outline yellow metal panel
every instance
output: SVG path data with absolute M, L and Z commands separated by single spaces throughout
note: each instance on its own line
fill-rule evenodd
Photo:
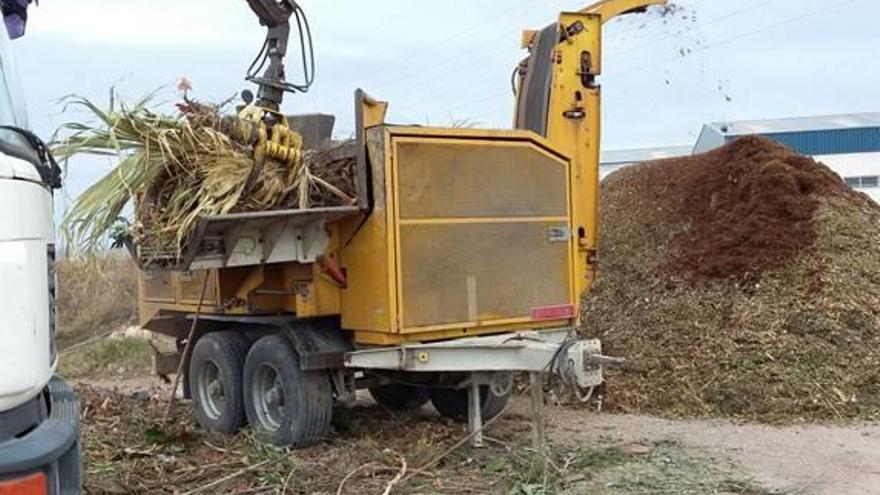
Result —
M 529 321 L 511 322 L 482 327 L 474 326 L 456 326 L 445 329 L 426 330 L 418 333 L 409 333 L 395 334 L 372 332 L 354 332 L 354 341 L 362 345 L 396 345 L 411 342 L 423 342 L 502 333 L 524 330 L 538 330 L 548 328 L 557 328 L 570 324 L 568 320 L 545 321 L 539 322 Z
M 260 287 L 265 282 L 265 265 L 257 265 L 253 267 L 250 267 L 245 277 L 241 280 L 239 285 L 235 289 L 235 298 L 238 300 L 247 302 L 251 292 Z
M 422 128 L 417 130 L 396 128 L 391 131 L 394 139 L 393 168 L 400 194 L 396 210 L 399 240 L 396 245 L 398 276 L 397 299 L 403 333 L 423 335 L 485 326 L 496 333 L 511 324 L 533 323 L 529 314 L 534 307 L 574 304 L 572 250 L 572 241 L 564 237 L 551 242 L 551 230 L 566 232 L 571 226 L 568 215 L 570 202 L 568 161 L 536 144 L 535 134 L 519 131 L 454 130 Z
M 365 96 L 362 107 L 363 111 L 363 124 L 365 128 L 368 128 L 381 125 L 384 123 L 388 107 L 388 103 L 386 102 L 375 100 L 367 96 Z
M 587 14 L 595 14 L 600 16 L 603 23 L 610 21 L 614 17 L 652 5 L 666 5 L 669 0 L 603 0 L 581 10 L 580 13 Z
M 182 304 L 198 304 L 206 277 L 208 277 L 207 287 L 206 285 L 203 305 L 216 305 L 218 302 L 218 279 L 216 270 L 207 271 L 203 270 L 192 272 L 184 272 L 176 274 L 179 284 L 179 302 Z
M 560 44 L 557 49 L 558 63 L 554 65 L 553 81 L 548 118 L 548 139 L 555 148 L 572 157 L 572 213 L 576 243 L 575 272 L 579 275 L 576 279 L 576 293 L 580 294 L 588 290 L 595 279 L 595 267 L 592 263 L 597 246 L 599 186 L 598 174 L 600 135 L 600 87 L 590 84 L 585 86 L 581 74 L 581 62 L 585 52 L 596 65 L 592 73 L 600 72 L 601 48 L 601 26 L 602 16 L 598 14 L 567 13 L 560 15 L 559 25 L 568 26 L 580 21 L 585 28 L 581 33 Z M 582 112 L 583 118 L 565 117 L 572 112 Z
M 497 143 L 496 141 L 410 138 L 396 138 L 395 152 L 398 168 L 400 212 L 401 219 L 519 216 L 565 216 L 568 210 L 565 196 L 567 163 L 549 156 L 526 141 Z
M 483 217 L 443 218 L 404 219 L 399 220 L 400 226 L 415 225 L 457 224 L 506 223 L 525 223 L 534 222 L 557 223 L 568 223 L 568 216 L 549 216 L 547 217 Z
M 566 241 L 557 244 L 547 240 L 550 228 L 569 226 L 567 222 L 549 222 L 414 225 L 401 227 L 401 309 L 404 331 L 422 331 L 424 326 L 498 323 L 517 317 L 528 318 L 532 308 L 572 303 L 570 291 L 570 244 Z
M 175 286 L 173 282 L 173 274 L 168 272 L 154 272 L 142 271 L 139 276 L 140 293 L 145 301 L 152 302 L 167 302 L 174 303 L 177 299 Z
M 392 182 L 385 177 L 390 177 L 390 141 L 384 128 L 375 128 L 367 132 L 368 153 L 371 165 L 373 192 L 373 209 L 369 217 L 349 220 L 344 230 L 353 233 L 351 238 L 343 243 L 340 253 L 341 266 L 345 268 L 349 286 L 341 291 L 341 312 L 343 328 L 384 333 L 396 332 L 396 311 L 394 305 L 395 278 L 393 270 L 393 241 L 391 237 L 393 229 L 392 202 L 393 197 Z
M 301 317 L 331 316 L 340 314 L 341 307 L 340 298 L 342 289 L 333 281 L 323 274 L 319 265 L 316 263 L 311 266 L 312 271 L 311 280 L 307 285 L 298 287 L 296 314 Z
M 161 304 L 149 302 L 141 298 L 138 305 L 138 323 L 142 326 L 147 324 L 151 320 L 156 317 L 162 308 Z
M 508 142 L 530 142 L 538 146 L 541 151 L 558 157 L 564 160 L 570 158 L 564 151 L 559 149 L 549 140 L 528 130 L 457 128 L 448 128 L 413 126 L 394 126 L 386 129 L 390 136 L 394 138 L 409 137 L 430 137 L 450 139 L 479 139 L 489 141 L 494 145 L 503 146 Z
M 521 37 L 521 48 L 525 49 L 531 46 L 538 32 L 535 30 L 523 30 Z

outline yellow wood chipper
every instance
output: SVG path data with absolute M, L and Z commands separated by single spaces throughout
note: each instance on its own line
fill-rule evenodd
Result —
M 517 70 L 515 130 L 483 130 L 391 125 L 384 121 L 388 104 L 356 92 L 357 139 L 347 150 L 353 156 L 358 202 L 351 206 L 242 213 L 201 218 L 182 255 L 163 266 L 146 246 L 134 246 L 134 256 L 144 264 L 140 284 L 140 311 L 144 328 L 176 338 L 179 352 L 156 356 L 157 373 L 168 374 L 183 369 L 185 393 L 193 399 L 199 423 L 210 430 L 232 432 L 248 423 L 270 443 L 305 447 L 326 436 L 334 403 L 352 401 L 357 389 L 368 388 L 378 404 L 398 412 L 419 407 L 430 401 L 442 416 L 467 419 L 478 445 L 483 421 L 502 412 L 513 385 L 513 372 L 530 372 L 535 390 L 540 372 L 555 373 L 584 399 L 602 380 L 602 366 L 616 361 L 602 355 L 599 341 L 577 341 L 574 331 L 579 321 L 579 300 L 590 287 L 596 274 L 600 93 L 602 24 L 616 16 L 667 3 L 663 0 L 605 0 L 578 12 L 566 12 L 543 30 L 524 32 L 522 46 L 529 53 Z M 283 88 L 267 77 L 253 79 L 260 85 L 260 97 L 250 114 L 276 115 Z M 324 118 L 290 118 L 289 125 L 324 142 L 331 137 Z M 269 145 L 273 135 L 291 135 L 287 120 L 274 118 L 274 124 L 261 128 Z M 279 8 L 293 3 L 269 1 Z

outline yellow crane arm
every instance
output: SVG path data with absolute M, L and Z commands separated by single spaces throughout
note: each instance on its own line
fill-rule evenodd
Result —
M 601 0 L 579 11 L 579 13 L 586 14 L 595 14 L 600 16 L 603 24 L 618 16 L 643 11 L 648 7 L 654 5 L 668 5 L 669 0 Z M 538 31 L 534 30 L 526 30 L 522 32 L 521 47 L 524 49 L 529 47 L 533 42 Z
M 667 5 L 669 0 L 602 0 L 581 10 L 580 13 L 589 14 L 597 14 L 601 16 L 603 24 L 607 22 L 615 17 L 634 12 L 639 12 L 652 5 Z

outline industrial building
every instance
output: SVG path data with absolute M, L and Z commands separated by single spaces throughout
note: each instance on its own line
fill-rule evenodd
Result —
M 760 135 L 773 139 L 800 153 L 811 156 L 827 165 L 837 173 L 851 186 L 880 202 L 880 112 L 809 117 L 710 123 L 704 126 L 694 146 L 610 151 L 603 154 L 601 168 L 603 177 L 623 166 L 647 160 L 682 156 L 709 151 L 745 135 Z
M 692 145 L 686 145 L 684 146 L 677 146 L 623 150 L 606 151 L 602 153 L 600 169 L 600 178 L 603 179 L 608 175 L 620 168 L 637 163 L 648 161 L 691 155 L 694 149 Z

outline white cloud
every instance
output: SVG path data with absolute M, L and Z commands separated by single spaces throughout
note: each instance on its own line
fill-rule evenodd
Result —
M 169 46 L 227 46 L 240 43 L 252 43 L 263 31 L 243 0 L 56 0 L 51 2 L 45 1 L 30 10 L 29 33 L 36 36 L 60 38 L 68 42 L 94 44 Z

